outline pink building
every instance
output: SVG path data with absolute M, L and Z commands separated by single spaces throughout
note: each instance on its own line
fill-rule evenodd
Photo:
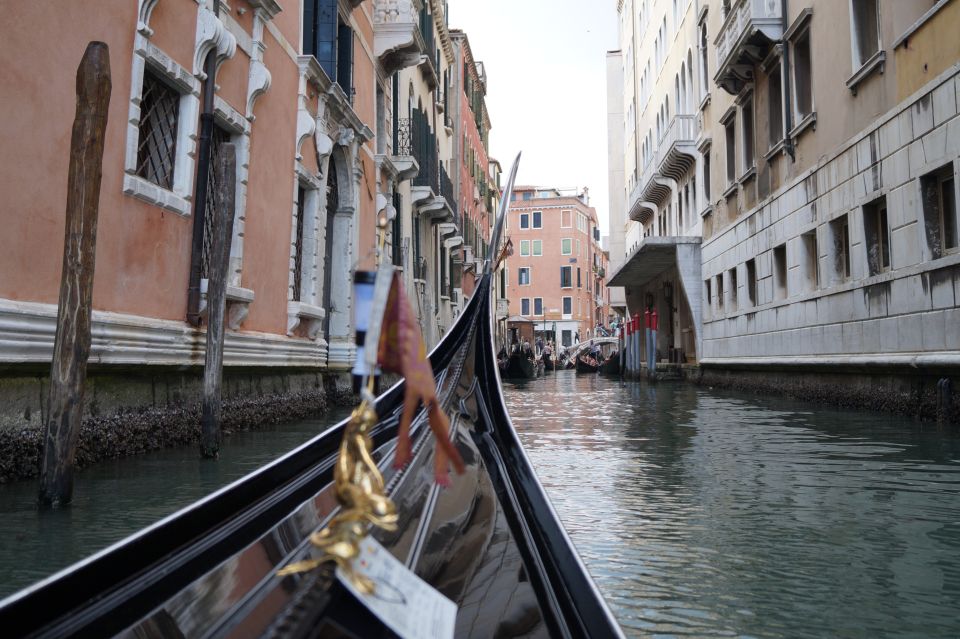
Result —
M 508 218 L 507 232 L 513 244 L 513 254 L 507 261 L 507 291 L 511 316 L 519 315 L 535 321 L 536 331 L 564 346 L 594 337 L 598 320 L 605 320 L 603 306 L 604 277 L 601 271 L 605 263 L 600 245 L 596 211 L 588 203 L 587 191 L 575 194 L 565 194 L 556 189 L 521 186 L 515 188 Z
M 0 430 L 39 428 L 42 413 L 39 371 L 50 364 L 56 322 L 76 68 L 89 41 L 103 41 L 109 46 L 112 80 L 100 202 L 93 308 L 92 373 L 87 396 L 101 418 L 127 407 L 182 411 L 198 402 L 203 350 L 210 227 L 201 192 L 209 192 L 198 178 L 198 168 L 225 143 L 235 144 L 238 159 L 234 234 L 231 241 L 225 357 L 226 416 L 233 406 L 256 397 L 275 396 L 278 410 L 315 410 L 323 402 L 324 386 L 348 371 L 355 357 L 351 271 L 376 265 L 376 217 L 389 201 L 398 172 L 388 153 L 393 130 L 388 118 L 397 68 L 420 61 L 425 54 L 415 2 L 405 12 L 385 0 L 107 0 L 96 3 L 37 0 L 7 4 L 0 64 L 12 70 L 0 95 L 0 145 L 11 152 L 0 159 L 0 226 L 0 338 L 6 345 L 0 352 Z M 211 155 L 202 158 L 200 138 L 203 122 L 212 122 Z M 261 400 L 257 418 L 269 418 L 270 402 Z

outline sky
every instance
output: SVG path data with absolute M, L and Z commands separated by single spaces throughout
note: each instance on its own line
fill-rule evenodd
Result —
M 466 31 L 475 60 L 484 62 L 487 75 L 487 107 L 491 118 L 490 152 L 501 164 L 505 174 L 517 152 L 523 152 L 516 184 L 563 188 L 589 188 L 590 202 L 597 210 L 603 235 L 608 232 L 608 194 L 606 108 L 606 52 L 617 48 L 616 8 L 612 0 L 449 0 L 449 26 Z

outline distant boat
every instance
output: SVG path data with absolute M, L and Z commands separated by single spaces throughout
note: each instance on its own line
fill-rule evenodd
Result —
M 506 369 L 501 369 L 501 376 L 508 379 L 535 379 L 538 375 L 539 369 L 537 361 L 532 357 L 520 352 L 510 353 L 507 362 Z
M 577 373 L 595 373 L 599 371 L 600 365 L 597 361 L 586 352 L 581 354 L 577 357 L 575 366 Z
M 620 374 L 621 367 L 620 364 L 620 351 L 613 351 L 601 365 L 600 371 L 602 374 L 616 376 Z

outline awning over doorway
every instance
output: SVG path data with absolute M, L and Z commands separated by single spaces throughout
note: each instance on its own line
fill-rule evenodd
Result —
M 645 238 L 631 253 L 622 266 L 613 274 L 608 282 L 608 286 L 619 286 L 636 290 L 640 289 L 667 270 L 675 267 L 682 291 L 691 313 L 697 354 L 702 352 L 702 306 L 703 286 L 701 278 L 701 236 L 655 236 Z M 637 308 L 627 308 L 628 312 L 635 313 L 643 309 Z M 629 307 L 630 291 L 627 289 Z
M 682 259 L 686 259 L 688 254 L 699 259 L 699 250 L 692 251 L 688 249 L 698 249 L 702 239 L 697 236 L 652 236 L 643 239 L 620 267 L 607 282 L 607 286 L 642 286 L 673 266 L 680 266 L 677 256 L 682 255 Z M 678 246 L 683 248 L 678 251 Z M 696 267 L 700 267 L 699 262 Z

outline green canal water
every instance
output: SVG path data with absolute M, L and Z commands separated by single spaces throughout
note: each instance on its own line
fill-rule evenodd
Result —
M 626 633 L 631 636 L 761 637 L 960 637 L 960 438 L 938 434 L 916 422 L 873 414 L 824 409 L 801 403 L 720 392 L 677 383 L 628 383 L 561 372 L 524 384 L 507 384 L 506 399 L 525 447 L 562 521 Z M 10 593 L 118 540 L 239 477 L 314 436 L 341 415 L 326 420 L 309 421 L 230 436 L 219 462 L 202 462 L 192 450 L 164 451 L 102 464 L 80 473 L 72 508 L 39 514 L 33 506 L 36 487 L 32 481 L 0 486 L 0 596 Z
M 715 392 L 680 383 L 627 383 L 563 372 L 507 389 L 508 406 L 527 452 L 571 537 L 626 633 L 635 636 L 758 637 L 960 637 L 960 439 L 922 430 L 919 423 L 873 414 L 820 409 L 806 404 Z

